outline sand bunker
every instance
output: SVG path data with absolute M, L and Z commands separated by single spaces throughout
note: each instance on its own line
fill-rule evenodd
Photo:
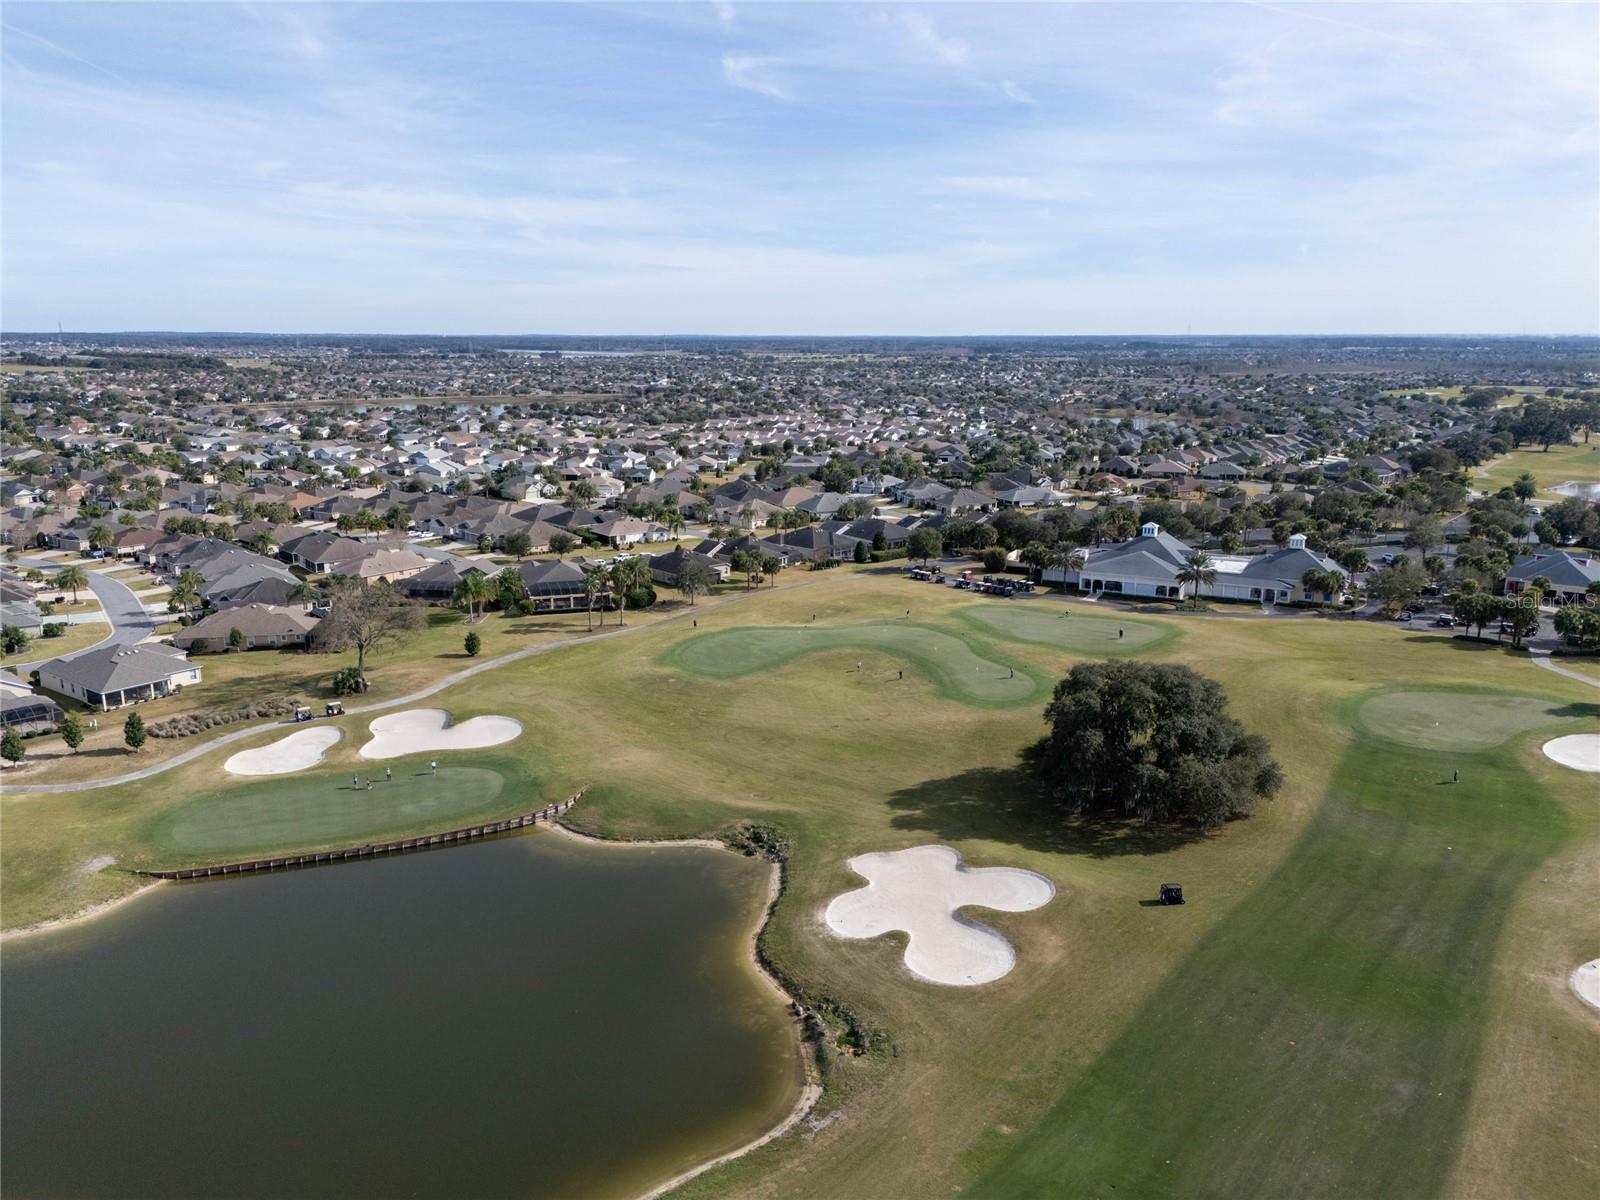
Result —
M 1573 991 L 1583 1002 L 1600 1011 L 1600 958 L 1581 965 L 1572 972 L 1568 980 Z
M 337 728 L 325 726 L 298 730 L 265 746 L 236 753 L 225 761 L 224 770 L 230 774 L 242 776 L 264 776 L 296 772 L 314 766 L 322 760 L 326 751 L 341 739 L 343 733 Z
M 1583 772 L 1600 772 L 1600 734 L 1579 734 L 1560 737 L 1545 743 L 1542 749 L 1546 756 L 1561 765 Z
M 1010 972 L 1016 960 L 1012 945 L 996 931 L 961 916 L 958 910 L 971 905 L 1012 912 L 1028 911 L 1044 905 L 1055 895 L 1053 883 L 1034 872 L 1013 868 L 965 868 L 957 851 L 947 846 L 929 845 L 899 851 L 865 854 L 850 859 L 848 865 L 869 881 L 867 886 L 835 897 L 824 913 L 825 924 L 839 937 L 872 938 L 895 929 L 910 935 L 904 957 L 907 967 L 918 976 L 944 985 L 969 986 L 991 982 Z
M 359 752 L 364 759 L 385 759 L 432 751 L 482 748 L 507 742 L 522 734 L 521 723 L 508 717 L 490 715 L 474 717 L 458 725 L 451 725 L 449 713 L 439 709 L 414 709 L 374 719 L 369 726 L 372 738 Z

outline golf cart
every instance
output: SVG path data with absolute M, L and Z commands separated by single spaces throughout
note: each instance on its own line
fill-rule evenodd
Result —
M 304 704 L 296 703 L 294 707 L 294 720 L 297 722 L 304 722 L 309 721 L 314 718 L 311 709 Z
M 1181 905 L 1185 903 L 1182 885 L 1175 883 L 1160 884 L 1158 902 L 1163 905 Z
M 340 716 L 344 715 L 344 709 L 341 702 L 336 701 L 325 704 L 325 716 L 330 717 Z

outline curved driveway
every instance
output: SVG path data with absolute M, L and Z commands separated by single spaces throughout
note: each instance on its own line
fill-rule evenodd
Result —
M 21 680 L 42 663 L 59 659 L 68 660 L 108 644 L 135 644 L 142 641 L 154 631 L 160 621 L 147 612 L 137 593 L 119 580 L 111 578 L 102 572 L 88 571 L 89 589 L 100 602 L 106 618 L 110 621 L 111 629 L 107 637 L 91 646 L 60 656 L 50 656 L 29 662 L 7 665 Z M 47 570 L 53 565 L 59 570 L 59 564 L 29 563 Z

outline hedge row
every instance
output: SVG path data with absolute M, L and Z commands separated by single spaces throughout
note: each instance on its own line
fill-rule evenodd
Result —
M 256 718 L 291 715 L 295 709 L 295 700 L 288 697 L 274 697 L 228 710 L 201 710 L 194 713 L 180 715 L 149 725 L 147 731 L 150 736 L 158 738 L 181 738 L 201 733 L 217 727 Z

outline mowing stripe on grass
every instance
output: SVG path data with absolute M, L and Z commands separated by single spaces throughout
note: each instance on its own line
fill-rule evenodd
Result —
M 974 604 L 958 612 L 958 617 L 992 634 L 1013 640 L 1049 645 L 1073 652 L 1099 656 L 1130 654 L 1154 649 L 1174 639 L 1178 632 L 1171 627 L 1134 619 L 1121 619 L 1082 615 L 1060 606 L 1045 607 L 1036 601 Z
M 821 651 L 856 650 L 891 654 L 919 668 L 942 696 L 972 705 L 1015 706 L 1043 696 L 1049 685 L 1045 678 L 987 648 L 980 649 L 958 633 L 905 621 L 840 626 L 814 625 L 733 628 L 692 637 L 662 651 L 659 662 L 707 677 L 726 679 L 777 668 L 801 655 Z
M 989 1140 L 969 1161 L 980 1174 L 966 1193 L 974 1197 L 1359 1197 L 1439 1195 L 1453 1165 L 1474 1077 L 1496 943 L 1512 899 L 1531 870 L 1560 847 L 1570 830 L 1563 811 L 1520 766 L 1516 742 L 1471 758 L 1458 783 L 1450 783 L 1456 757 L 1358 734 L 1338 767 L 1329 798 L 1282 866 L 1189 953 L 1111 1046 L 1020 1141 Z

